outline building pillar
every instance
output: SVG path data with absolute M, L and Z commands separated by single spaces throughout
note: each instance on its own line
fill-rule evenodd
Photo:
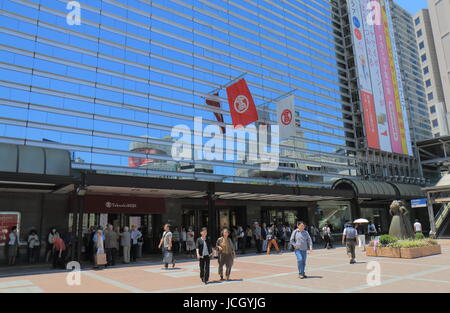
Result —
M 352 221 L 356 219 L 361 217 L 361 210 L 359 202 L 357 198 L 355 198 L 351 200 L 351 217 Z
M 217 211 L 215 205 L 215 187 L 214 183 L 208 183 L 207 199 L 208 203 L 208 217 L 209 215 L 208 222 L 208 232 L 210 237 L 213 244 L 217 241 L 218 237 L 218 220 Z
M 427 202 L 429 218 L 430 226 L 430 236 L 431 238 L 435 238 L 437 234 L 435 218 L 434 214 L 433 205 L 434 200 L 431 196 L 431 192 L 427 192 Z

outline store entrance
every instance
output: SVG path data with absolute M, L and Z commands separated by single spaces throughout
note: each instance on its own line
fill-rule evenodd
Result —
M 289 225 L 292 227 L 296 227 L 296 223 L 299 221 L 302 221 L 309 225 L 308 208 L 276 208 L 270 207 L 272 208 L 262 208 L 261 213 L 262 222 L 264 222 L 268 225 L 273 223 L 277 225 L 283 224 L 284 225 Z
M 158 243 L 158 229 L 160 228 L 162 221 L 162 214 L 142 214 L 122 213 L 118 214 L 98 213 L 87 213 L 83 215 L 83 232 L 86 236 L 90 233 L 90 229 L 99 227 L 103 228 L 108 224 L 112 224 L 114 229 L 119 228 L 121 232 L 126 225 L 131 229 L 131 225 L 135 225 L 143 233 L 142 249 L 142 253 L 154 253 L 158 251 L 157 247 Z M 71 227 L 73 223 L 73 214 L 70 212 L 69 227 Z
M 221 229 L 225 227 L 240 226 L 246 227 L 247 223 L 246 212 L 246 207 L 235 207 L 231 208 L 217 208 L 219 221 L 218 222 L 219 228 Z M 207 208 L 184 208 L 182 216 L 182 225 L 180 226 L 187 228 L 191 227 L 197 235 L 201 228 L 209 226 L 209 216 Z

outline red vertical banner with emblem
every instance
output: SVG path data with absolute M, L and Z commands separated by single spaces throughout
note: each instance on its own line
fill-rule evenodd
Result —
M 376 116 L 375 109 L 374 96 L 370 93 L 361 90 L 360 92 L 362 104 L 364 112 L 364 116 L 366 133 L 367 138 L 369 147 L 375 149 L 380 149 L 379 137 L 378 136 L 378 129 Z
M 237 128 L 244 127 L 254 122 L 258 121 L 258 115 L 256 107 L 245 79 L 240 79 L 240 80 L 228 87 L 227 88 L 227 93 L 231 116 L 234 127 Z

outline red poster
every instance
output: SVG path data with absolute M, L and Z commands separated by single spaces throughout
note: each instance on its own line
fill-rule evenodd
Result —
M 258 119 L 258 115 L 257 110 L 249 89 L 244 79 L 242 79 L 227 88 L 227 92 L 229 105 L 233 124 L 235 128 L 239 128 L 247 125 L 257 121 Z
M 19 213 L 13 212 L 4 212 L 0 213 L 0 244 L 3 244 L 10 239 L 8 236 L 12 227 L 15 226 L 19 227 Z
M 364 115 L 366 134 L 369 148 L 378 149 L 379 151 L 380 147 L 377 123 L 375 110 L 374 97 L 372 94 L 366 92 L 361 90 L 360 92 L 363 109 Z

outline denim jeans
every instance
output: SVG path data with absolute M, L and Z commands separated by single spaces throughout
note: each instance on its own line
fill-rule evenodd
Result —
M 307 250 L 300 250 L 296 249 L 295 252 L 295 254 L 297 258 L 299 274 L 300 275 L 304 276 L 305 275 L 305 271 L 307 254 Z

